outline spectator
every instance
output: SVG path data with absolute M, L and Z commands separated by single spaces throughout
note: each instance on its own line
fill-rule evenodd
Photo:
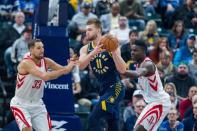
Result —
M 159 35 L 157 31 L 157 25 L 155 21 L 153 20 L 149 20 L 151 21 L 148 21 L 144 31 L 140 32 L 139 35 L 139 39 L 141 39 L 145 41 L 149 49 L 152 49 L 155 45 L 159 37 Z
M 175 11 L 180 5 L 180 0 L 159 0 L 159 6 L 160 10 L 159 8 L 162 17 L 163 25 L 164 27 L 169 29 L 170 28 L 172 27 L 173 23 L 173 15 Z
M 176 72 L 176 68 L 172 63 L 170 53 L 167 51 L 165 52 L 160 53 L 159 57 L 159 61 L 156 66 L 157 66 L 157 68 L 159 72 L 160 77 L 162 80 L 162 82 L 164 82 L 166 78 L 167 77 L 171 75 Z
M 195 86 L 191 86 L 193 87 L 190 87 L 189 91 L 188 96 L 185 100 L 181 101 L 179 106 L 180 118 L 183 119 L 185 111 L 189 108 L 192 107 L 192 97 L 197 94 L 197 87 Z
M 175 84 L 177 92 L 177 95 L 183 98 L 186 98 L 188 95 L 189 88 L 192 86 L 195 86 L 196 84 L 194 78 L 191 76 L 190 75 L 188 72 L 188 68 L 186 64 L 182 63 L 178 66 L 178 67 L 176 72 L 167 78 L 165 83 L 167 83 L 171 82 Z
M 95 14 L 91 13 L 92 3 L 84 1 L 85 2 L 82 2 L 81 6 L 82 10 L 73 16 L 73 17 L 69 25 L 69 27 L 72 33 L 73 32 L 74 32 L 78 34 L 78 33 L 80 34 L 85 32 L 86 28 L 86 24 L 88 20 L 93 18 L 97 18 L 97 16 Z
M 17 11 L 17 7 L 16 2 L 15 0 L 1 0 L 0 3 L 0 14 L 1 22 L 4 21 L 11 20 L 12 16 L 13 13 Z
M 133 131 L 134 126 L 136 121 L 138 117 L 139 116 L 146 105 L 145 101 L 142 99 L 139 100 L 135 102 L 137 103 L 135 103 L 134 108 L 135 114 L 130 115 L 126 121 L 126 130 L 129 131 Z
M 131 30 L 129 33 L 129 42 L 121 47 L 121 55 L 123 59 L 126 63 L 131 60 L 131 46 L 138 38 L 138 32 L 135 30 Z
M 11 58 L 12 62 L 16 65 L 18 65 L 19 62 L 23 59 L 25 54 L 28 52 L 29 52 L 28 47 L 28 42 L 31 40 L 32 36 L 32 30 L 30 26 L 29 28 L 27 28 L 23 31 L 23 35 L 13 43 L 12 48 L 11 54 Z
M 192 60 L 192 53 L 195 49 L 196 38 L 194 34 L 190 34 L 188 37 L 187 41 L 187 45 L 179 49 L 176 53 L 174 57 L 174 59 L 173 64 L 177 66 L 178 65 L 182 62 L 186 63 L 184 64 L 189 64 Z
M 3 33 L 3 36 L 1 36 L 4 40 L 4 44 L 2 48 L 4 49 L 7 48 L 5 51 L 4 55 L 4 59 L 7 70 L 7 77 L 10 78 L 14 77 L 15 76 L 15 72 L 13 62 L 11 60 L 11 53 L 12 49 L 11 46 L 14 42 L 17 39 L 21 37 L 22 33 L 24 30 L 26 26 L 24 25 L 25 17 L 23 12 L 17 12 L 15 15 L 15 22 L 11 27 L 7 27 L 7 29 L 5 29 L 5 33 Z
M 194 49 L 193 53 L 192 54 L 192 58 L 193 58 L 191 62 L 191 64 L 190 62 L 188 66 L 189 70 L 189 74 L 190 74 L 195 78 L 196 84 L 197 82 L 197 49 Z
M 159 57 L 159 61 L 156 66 L 157 66 L 161 80 L 163 81 L 161 82 L 164 82 L 166 78 L 167 77 L 176 72 L 176 67 L 172 64 L 170 52 L 168 51 L 162 51 L 164 52 L 160 53 Z
M 30 22 L 30 24 L 33 20 L 33 16 L 34 10 L 38 5 L 39 4 L 39 0 L 16 0 L 18 6 L 18 10 L 21 11 L 23 11 L 25 14 L 26 18 L 26 22 Z
M 194 8 L 195 0 L 186 0 L 186 2 L 175 11 L 174 16 L 175 20 L 182 20 L 184 23 L 186 28 L 192 28 L 197 29 L 197 12 L 194 11 Z
M 113 4 L 112 2 L 111 9 L 110 13 L 102 15 L 101 14 L 100 20 L 102 24 L 103 33 L 107 33 L 111 30 L 119 28 L 119 21 L 118 23 L 120 16 L 120 6 L 118 2 L 114 2 Z
M 172 28 L 172 32 L 171 33 L 170 32 L 168 36 L 169 46 L 173 51 L 174 55 L 176 52 L 176 50 L 185 46 L 186 46 L 186 42 L 187 38 L 185 33 L 185 29 L 183 21 L 179 20 L 175 22 Z
M 166 37 L 161 37 L 159 38 L 158 38 L 157 42 L 153 45 L 149 46 L 148 55 L 151 60 L 154 60 L 152 61 L 156 64 L 159 62 L 160 58 L 159 59 L 160 55 L 164 52 L 167 53 L 167 51 L 170 56 L 170 61 L 172 60 L 173 56 L 172 52 L 168 45 L 168 41 Z
M 7 48 L 13 44 L 15 40 L 19 38 L 22 34 L 22 33 L 26 26 L 24 25 L 25 17 L 24 13 L 22 12 L 17 12 L 15 15 L 15 23 L 11 26 L 6 27 L 4 30 L 5 32 L 1 35 L 4 35 L 0 37 L 3 37 L 4 43 L 4 48 Z
M 110 12 L 109 3 L 107 0 L 99 0 L 96 4 L 95 10 L 95 14 L 100 18 L 100 16 L 105 15 L 103 14 L 108 14 Z
M 146 17 L 149 15 L 153 16 L 156 15 L 156 11 L 155 8 L 157 7 L 157 3 L 156 0 L 145 0 L 145 4 L 143 6 L 145 11 Z
M 166 83 L 164 87 L 165 92 L 166 92 L 170 95 L 170 99 L 173 106 L 178 108 L 180 102 L 180 98 L 177 94 L 176 88 L 174 84 L 175 83 Z
M 126 120 L 130 117 L 128 116 L 135 115 L 134 107 L 136 102 L 139 100 L 143 99 L 143 97 L 141 93 L 140 95 L 140 90 L 135 90 L 132 96 L 132 103 L 128 103 L 130 104 L 124 109 L 123 116 L 124 122 L 126 122 Z
M 117 29 L 113 29 L 110 31 L 110 35 L 111 34 L 116 37 L 119 41 L 119 46 L 122 47 L 120 46 L 127 44 L 125 43 L 129 42 L 129 34 L 130 30 L 128 26 L 128 21 L 126 17 L 122 17 L 121 15 L 121 18 L 120 16 L 118 21 L 119 27 Z
M 192 108 L 193 110 L 193 106 L 197 103 L 197 94 L 193 96 L 192 99 L 192 107 L 190 107 L 186 110 L 184 114 L 184 118 L 182 119 L 184 119 L 193 115 Z M 191 114 L 191 112 L 192 112 L 192 113 Z
M 123 0 L 120 4 L 120 14 L 123 16 L 127 17 L 127 18 L 129 22 L 129 27 L 136 26 L 141 30 L 143 30 L 145 26 L 144 15 L 144 11 L 142 5 L 140 3 L 139 4 L 137 0 Z
M 197 103 L 193 105 L 193 114 L 195 114 L 189 117 L 184 119 L 183 121 L 184 127 L 184 131 L 196 131 L 196 127 L 195 129 L 196 126 L 197 116 Z
M 172 107 L 169 112 L 167 118 L 168 116 L 168 120 L 167 120 L 163 122 L 162 123 L 159 129 L 159 131 L 175 131 L 173 130 L 178 131 L 184 131 L 184 127 L 183 123 L 177 120 L 179 118 L 179 114 L 176 108 L 174 107 Z

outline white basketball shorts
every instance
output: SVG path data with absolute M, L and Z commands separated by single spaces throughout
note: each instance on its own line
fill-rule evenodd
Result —
M 170 109 L 171 105 L 170 99 L 165 99 L 165 100 L 149 103 L 144 109 L 138 118 L 134 127 L 134 129 L 137 125 L 141 125 L 148 131 L 157 131 L 157 129 L 160 125 L 165 117 L 168 113 Z
M 35 100 L 26 100 L 19 98 L 15 96 L 16 97 L 13 97 L 10 103 L 10 107 L 17 123 L 20 130 L 22 131 L 23 128 L 28 127 L 33 127 L 34 130 L 39 131 L 47 131 L 51 130 L 52 126 L 51 121 L 46 109 L 45 105 L 41 99 L 39 100 L 33 101 Z

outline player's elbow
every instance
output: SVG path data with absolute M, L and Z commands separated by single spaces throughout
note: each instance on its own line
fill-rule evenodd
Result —
M 45 81 L 51 80 L 49 78 L 49 77 L 46 76 L 46 77 L 41 78 Z
M 121 74 L 124 75 L 126 72 L 126 68 L 121 68 L 117 71 Z
M 80 70 L 84 70 L 87 66 L 81 62 L 79 60 L 79 68 Z
M 80 70 L 84 70 L 85 68 L 86 67 L 80 64 L 79 67 Z
M 43 74 L 41 78 L 42 80 L 46 81 L 51 80 L 49 75 L 45 74 Z

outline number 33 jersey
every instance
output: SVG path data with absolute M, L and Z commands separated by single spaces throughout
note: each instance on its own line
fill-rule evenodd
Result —
M 17 76 L 17 81 L 16 85 L 15 96 L 17 96 L 21 98 L 29 100 L 36 99 L 41 99 L 43 96 L 45 81 L 41 79 L 30 74 L 22 74 L 18 73 Z M 45 58 L 41 59 L 41 61 L 39 65 L 36 65 L 36 66 L 41 72 L 45 72 L 47 71 L 46 66 L 45 59 L 43 59 Z M 30 57 L 28 57 L 24 59 L 29 59 L 27 60 L 32 61 Z

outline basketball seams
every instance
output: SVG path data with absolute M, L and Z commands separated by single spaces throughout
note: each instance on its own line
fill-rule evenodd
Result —
M 107 36 L 104 36 L 103 40 L 102 38 L 100 42 L 104 45 L 103 48 L 104 49 L 105 49 L 110 52 L 115 50 L 118 46 L 118 42 L 117 38 L 114 37 L 110 35 L 105 35 Z

